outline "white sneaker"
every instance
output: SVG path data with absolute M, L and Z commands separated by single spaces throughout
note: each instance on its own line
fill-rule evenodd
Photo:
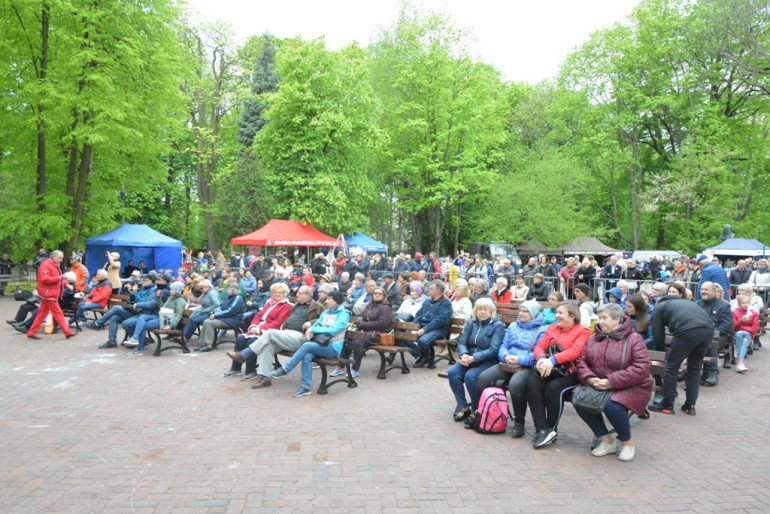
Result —
M 610 443 L 606 443 L 602 441 L 598 446 L 591 451 L 591 454 L 596 457 L 602 457 L 611 454 L 617 453 L 620 449 L 620 443 L 616 438 Z
M 621 461 L 627 462 L 633 460 L 635 456 L 635 445 L 621 445 L 620 453 L 617 458 Z
M 123 343 L 125 347 L 131 348 L 135 348 L 139 345 L 139 341 L 135 339 L 131 338 Z
M 743 373 L 747 371 L 749 369 L 742 363 L 740 363 L 736 365 L 736 372 L 741 373 Z

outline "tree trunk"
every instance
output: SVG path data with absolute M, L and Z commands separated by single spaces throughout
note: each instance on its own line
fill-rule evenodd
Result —
M 419 225 L 418 220 L 416 213 L 410 213 L 411 220 L 413 229 L 412 237 L 413 237 L 414 248 L 414 252 L 421 252 L 421 241 Z
M 37 189 L 37 206 L 38 212 L 43 212 L 45 208 L 45 204 L 44 200 L 46 193 L 46 151 L 45 122 L 44 118 L 45 108 L 42 103 L 37 106 Z M 49 24 L 50 6 L 47 4 L 43 4 L 41 12 L 41 45 L 40 66 L 38 74 L 39 81 L 42 85 L 46 82 L 48 61 L 48 46 Z
M 462 215 L 462 204 L 458 203 L 456 207 L 456 213 L 457 219 L 454 236 L 453 246 L 451 255 L 456 256 L 459 250 L 459 236 L 461 227 Z

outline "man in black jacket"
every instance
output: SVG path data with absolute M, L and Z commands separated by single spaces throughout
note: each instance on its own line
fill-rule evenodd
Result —
M 665 350 L 665 331 L 667 327 L 673 335 L 667 360 L 663 384 L 663 398 L 660 403 L 653 403 L 647 408 L 651 411 L 674 415 L 674 400 L 676 393 L 678 371 L 685 358 L 687 359 L 686 390 L 686 400 L 680 409 L 687 414 L 695 416 L 695 406 L 698 396 L 703 359 L 714 334 L 713 322 L 706 312 L 693 302 L 674 296 L 663 296 L 658 301 L 652 314 L 652 331 L 655 350 L 661 351 Z
M 386 294 L 387 299 L 390 304 L 391 308 L 394 313 L 398 310 L 402 302 L 401 289 L 399 285 L 395 283 L 393 273 L 384 273 L 382 281 L 382 286 Z
M 713 283 L 706 281 L 701 286 L 701 298 L 697 303 L 711 319 L 714 325 L 714 329 L 720 332 L 719 345 L 720 349 L 727 347 L 727 337 L 733 333 L 733 318 L 731 309 L 728 303 L 716 297 L 716 290 Z M 719 367 L 718 366 L 718 353 L 716 349 L 712 349 L 707 351 L 706 355 L 712 358 L 709 368 L 708 375 L 703 381 L 704 385 L 711 386 L 716 386 L 718 382 Z M 729 366 L 729 356 L 727 365 Z

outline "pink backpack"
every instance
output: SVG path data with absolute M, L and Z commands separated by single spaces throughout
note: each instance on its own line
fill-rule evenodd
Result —
M 474 413 L 473 426 L 478 433 L 485 434 L 489 434 L 502 433 L 506 432 L 508 415 L 508 405 L 505 392 L 502 388 L 496 387 L 488 387 L 483 392 L 480 399 L 478 411 Z

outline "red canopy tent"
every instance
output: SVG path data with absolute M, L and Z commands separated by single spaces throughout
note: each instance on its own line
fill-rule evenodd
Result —
M 305 225 L 295 221 L 273 219 L 263 227 L 252 233 L 231 239 L 232 245 L 241 246 L 292 246 L 315 247 L 335 247 L 340 245 L 339 240 L 322 233 L 309 224 Z

